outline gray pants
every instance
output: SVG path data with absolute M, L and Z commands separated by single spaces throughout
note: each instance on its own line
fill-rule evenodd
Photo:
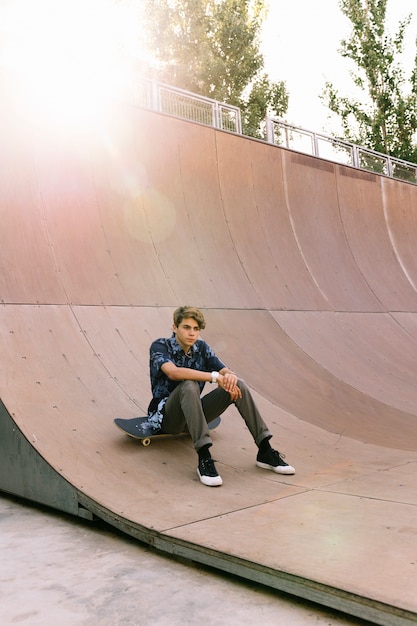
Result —
M 205 445 L 212 443 L 208 427 L 208 423 L 224 412 L 233 402 L 229 394 L 220 387 L 216 387 L 213 391 L 202 397 L 200 395 L 200 388 L 196 381 L 187 380 L 180 383 L 170 395 L 166 403 L 162 425 L 162 430 L 166 433 L 175 434 L 189 430 L 196 451 Z M 263 439 L 271 435 L 256 406 L 249 389 L 243 380 L 238 380 L 238 384 L 243 396 L 235 402 L 236 407 L 244 420 L 255 442 L 258 446 Z

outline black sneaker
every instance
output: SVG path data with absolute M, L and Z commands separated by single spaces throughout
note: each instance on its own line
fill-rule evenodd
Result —
M 271 448 L 269 450 L 263 453 L 258 452 L 256 463 L 257 466 L 261 468 L 271 470 L 277 473 L 282 474 L 295 474 L 295 468 L 289 465 L 283 460 L 283 456 L 277 451 Z
M 201 482 L 207 486 L 218 486 L 222 485 L 222 479 L 218 473 L 214 464 L 213 459 L 204 459 L 200 460 L 198 465 L 197 472 Z

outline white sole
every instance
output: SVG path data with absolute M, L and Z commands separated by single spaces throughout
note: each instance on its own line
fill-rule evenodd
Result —
M 223 482 L 221 477 L 220 476 L 214 477 L 201 476 L 199 471 L 197 467 L 197 473 L 200 479 L 200 481 L 203 485 L 213 487 L 221 486 Z
M 284 466 L 277 466 L 275 467 L 268 464 L 257 461 L 256 460 L 256 465 L 261 468 L 269 470 L 279 474 L 286 475 L 291 475 L 295 474 L 295 469 L 291 466 L 290 465 Z

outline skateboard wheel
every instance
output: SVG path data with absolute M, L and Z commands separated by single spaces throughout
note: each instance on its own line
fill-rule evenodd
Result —
M 151 442 L 151 438 L 148 437 L 148 438 L 143 439 L 142 441 L 142 445 L 146 447 L 149 446 Z

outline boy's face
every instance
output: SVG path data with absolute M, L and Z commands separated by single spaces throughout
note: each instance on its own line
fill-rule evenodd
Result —
M 199 338 L 200 330 L 199 326 L 196 321 L 192 318 L 188 318 L 182 320 L 178 327 L 174 325 L 173 327 L 173 331 L 180 346 L 181 346 L 185 353 L 187 353 L 189 349 L 197 340 Z

